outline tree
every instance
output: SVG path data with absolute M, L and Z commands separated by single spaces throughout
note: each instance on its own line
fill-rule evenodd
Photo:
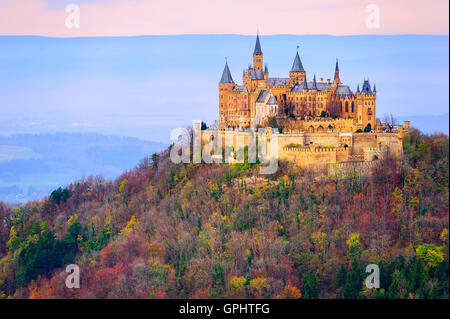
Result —
M 441 263 L 444 259 L 441 249 L 432 244 L 425 244 L 418 246 L 416 249 L 416 253 L 418 258 L 425 262 L 426 266 L 433 268 L 437 267 L 439 263 Z
M 58 204 L 66 202 L 70 195 L 70 193 L 68 189 L 66 188 L 62 189 L 60 186 L 59 188 L 53 191 L 50 196 L 49 201 L 53 204 Z
M 218 260 L 214 265 L 213 267 L 212 274 L 212 279 L 211 296 L 215 298 L 222 297 L 225 291 L 225 279 L 224 272 L 222 266 Z
M 305 299 L 313 299 L 318 298 L 318 291 L 319 289 L 317 280 L 315 272 L 312 270 L 307 273 L 303 279 L 303 289 L 302 289 L 304 293 L 303 295 Z
M 353 233 L 347 241 L 348 249 L 348 256 L 350 260 L 358 259 L 362 252 L 362 246 L 359 240 L 359 234 L 357 233 Z
M 345 283 L 347 275 L 347 269 L 346 269 L 344 264 L 341 264 L 341 265 L 335 279 L 335 288 L 337 289 L 343 287 Z
M 394 114 L 385 114 L 383 117 L 384 124 L 385 123 L 388 127 L 388 131 L 392 131 L 393 128 L 398 124 L 397 119 L 392 115 Z
M 362 284 L 361 271 L 359 263 L 356 258 L 354 258 L 352 264 L 351 271 L 347 273 L 346 281 L 342 292 L 344 298 L 347 299 L 355 299 L 359 297 L 359 293 L 362 287 Z

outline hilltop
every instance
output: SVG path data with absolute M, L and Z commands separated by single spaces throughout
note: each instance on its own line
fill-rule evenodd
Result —
M 167 150 L 143 159 L 136 167 L 113 180 L 98 178 L 83 179 L 56 190 L 47 198 L 12 209 L 0 204 L 0 296 L 22 298 L 242 298 L 448 298 L 448 209 L 449 143 L 446 134 L 424 135 L 414 129 L 403 141 L 404 159 L 399 161 L 386 157 L 370 176 L 356 173 L 334 177 L 315 174 L 281 161 L 276 175 L 256 176 L 259 164 L 215 165 L 197 164 L 172 164 Z M 381 289 L 373 291 L 364 288 L 365 266 L 371 263 L 379 264 L 381 276 Z M 67 289 L 64 285 L 65 265 L 76 262 L 80 268 L 82 280 L 80 289 Z

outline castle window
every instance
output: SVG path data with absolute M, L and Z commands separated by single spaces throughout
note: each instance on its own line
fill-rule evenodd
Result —
M 354 110 L 354 103 L 352 100 L 351 107 L 351 111 L 353 114 Z
M 348 112 L 348 101 L 346 101 L 345 104 L 345 112 Z

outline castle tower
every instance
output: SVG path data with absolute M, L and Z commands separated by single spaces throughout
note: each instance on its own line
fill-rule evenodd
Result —
M 338 60 L 336 57 L 336 65 L 335 67 L 334 82 L 332 83 L 336 84 L 340 84 L 341 82 L 340 83 L 339 71 Z
M 232 91 L 235 85 L 230 72 L 227 61 L 226 62 L 219 85 L 219 128 L 222 129 L 226 127 L 226 118 L 228 111 L 229 106 L 228 101 L 229 95 Z
M 304 82 L 306 77 L 306 73 L 304 69 L 299 56 L 298 49 L 299 48 L 297 45 L 297 52 L 291 69 L 289 73 L 289 77 L 293 80 L 294 84 Z
M 364 80 L 361 90 L 359 92 L 359 84 L 356 95 L 357 99 L 357 119 L 358 124 L 361 124 L 364 128 L 370 124 L 371 129 L 374 130 L 376 127 L 376 89 L 375 85 L 373 91 L 368 80 Z
M 259 34 L 257 34 L 257 35 L 254 52 L 253 53 L 253 68 L 256 70 L 263 70 L 263 54 L 261 48 L 259 37 Z

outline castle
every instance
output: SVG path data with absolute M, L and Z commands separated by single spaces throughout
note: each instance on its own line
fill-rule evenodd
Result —
M 315 74 L 309 82 L 299 54 L 298 48 L 288 77 L 270 77 L 267 65 L 263 66 L 263 55 L 259 35 L 257 35 L 253 56 L 253 65 L 244 70 L 242 85 L 235 84 L 226 61 L 219 85 L 219 130 L 210 130 L 202 136 L 202 145 L 213 140 L 213 134 L 221 136 L 221 140 L 227 136 L 233 140 L 245 138 L 249 129 L 277 127 L 282 131 L 278 135 L 278 158 L 296 162 L 300 167 L 335 164 L 344 165 L 373 162 L 389 153 L 394 156 L 402 157 L 402 137 L 409 132 L 409 122 L 405 122 L 403 126 L 383 123 L 376 117 L 376 101 L 377 93 L 375 85 L 371 86 L 368 80 L 364 80 L 361 89 L 358 85 L 355 92 L 341 82 L 338 62 L 336 58 L 333 81 L 321 78 L 317 80 Z

